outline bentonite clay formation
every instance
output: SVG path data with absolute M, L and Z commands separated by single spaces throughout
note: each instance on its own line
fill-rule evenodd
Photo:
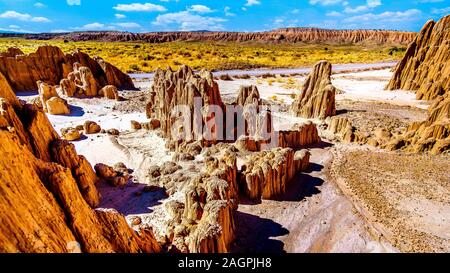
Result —
M 54 252 L 61 253 L 72 252 L 159 252 L 161 248 L 154 238 L 151 229 L 142 229 L 138 232 L 131 229 L 122 215 L 112 210 L 93 210 L 100 198 L 95 185 L 98 179 L 87 160 L 76 154 L 74 146 L 66 141 L 62 141 L 52 127 L 45 114 L 34 105 L 20 103 L 3 77 L 0 77 L 0 99 L 1 103 L 0 116 L 0 171 L 2 176 L 0 206 L 2 213 L 2 225 L 0 225 L 0 252 L 24 252 L 31 253 Z
M 304 171 L 308 168 L 310 155 L 307 150 L 303 150 L 296 152 L 289 148 L 276 148 L 270 151 L 265 151 L 257 153 L 251 156 L 250 160 L 242 168 L 240 186 L 245 195 L 251 199 L 276 199 L 285 194 L 288 184 L 298 172 Z
M 394 75 L 387 87 L 390 90 L 398 89 L 413 90 L 417 92 L 417 99 L 432 100 L 439 96 L 449 92 L 450 88 L 450 27 L 450 14 L 439 20 L 437 23 L 431 20 L 427 22 L 420 32 L 408 48 L 404 57 L 398 64 L 395 69 Z
M 16 48 L 11 48 L 6 52 L 0 54 L 0 71 L 5 77 L 15 92 L 24 91 L 34 91 L 38 89 L 36 82 L 42 81 L 50 85 L 59 85 L 61 80 L 68 78 L 70 73 L 74 72 L 78 68 L 82 70 L 78 73 L 91 73 L 96 84 L 91 81 L 90 86 L 97 86 L 101 88 L 110 85 L 125 89 L 135 89 L 134 85 L 130 77 L 102 59 L 98 57 L 92 58 L 83 52 L 77 51 L 72 54 L 64 54 L 58 47 L 50 46 L 43 46 L 38 48 L 36 52 L 27 55 Z
M 326 61 L 321 61 L 314 66 L 313 69 L 307 78 L 301 90 L 301 92 L 297 97 L 291 106 L 291 110 L 297 117 L 324 119 L 335 115 L 336 113 L 335 98 L 336 90 L 331 82 L 332 64 Z

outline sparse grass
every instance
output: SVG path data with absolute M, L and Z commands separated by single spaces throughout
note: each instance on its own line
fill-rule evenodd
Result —
M 255 43 L 189 42 L 177 42 L 157 44 L 145 43 L 103 42 L 64 42 L 59 40 L 41 41 L 10 38 L 1 38 L 0 43 L 0 51 L 4 51 L 9 47 L 18 47 L 26 53 L 34 52 L 40 46 L 49 44 L 59 46 L 64 52 L 69 53 L 78 49 L 92 56 L 96 55 L 101 57 L 115 65 L 120 69 L 127 72 L 151 72 L 157 68 L 178 67 L 182 64 L 186 64 L 197 70 L 204 68 L 212 70 L 239 69 L 245 69 L 261 67 L 292 67 L 309 66 L 321 60 L 327 60 L 333 63 L 367 63 L 400 59 L 404 52 L 404 48 L 389 46 L 361 45 L 325 45 L 297 44 L 287 44 L 279 45 Z

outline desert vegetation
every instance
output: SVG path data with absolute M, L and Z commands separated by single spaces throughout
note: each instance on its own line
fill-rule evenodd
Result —
M 151 72 L 158 68 L 165 68 L 170 67 L 177 70 L 182 64 L 188 65 L 196 70 L 204 68 L 211 70 L 242 69 L 265 67 L 275 68 L 280 67 L 292 67 L 309 66 L 321 60 L 326 60 L 336 64 L 355 63 L 367 63 L 399 60 L 403 55 L 406 48 L 390 45 L 383 45 L 355 44 L 349 45 L 323 44 L 319 45 L 311 44 L 269 44 L 255 43 L 215 42 L 176 42 L 155 44 L 151 43 L 107 42 L 70 42 L 62 40 L 52 40 L 46 41 L 11 38 L 0 39 L 0 52 L 12 47 L 18 47 L 25 53 L 33 52 L 41 45 L 54 45 L 60 47 L 66 54 L 78 49 L 92 56 L 99 56 L 107 60 L 121 70 L 129 73 L 140 72 Z

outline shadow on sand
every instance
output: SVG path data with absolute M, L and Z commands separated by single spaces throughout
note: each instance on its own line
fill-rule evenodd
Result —
M 284 249 L 284 243 L 274 238 L 275 237 L 283 236 L 289 234 L 289 231 L 274 221 L 238 211 L 235 215 L 236 233 L 236 237 L 235 244 L 232 249 L 232 252 L 237 253 L 285 253 Z
M 85 110 L 84 112 L 83 108 L 77 106 L 71 105 L 69 105 L 71 113 L 71 114 L 67 116 L 76 117 L 81 117 L 85 115 Z
M 101 182 L 98 188 L 102 196 L 102 200 L 99 208 L 112 208 L 124 215 L 144 214 L 153 212 L 152 208 L 161 204 L 161 200 L 168 198 L 163 188 L 155 188 L 150 192 L 145 192 L 144 188 L 146 184 L 130 183 L 124 188 L 112 187 L 105 182 Z

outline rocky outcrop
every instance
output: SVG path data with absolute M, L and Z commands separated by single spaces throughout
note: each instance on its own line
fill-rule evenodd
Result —
M 161 123 L 161 127 L 164 137 L 170 140 L 193 140 L 204 139 L 205 146 L 216 142 L 220 139 L 224 139 L 224 132 L 223 123 L 216 123 L 215 115 L 213 107 L 218 107 L 223 113 L 224 107 L 220 94 L 218 84 L 215 82 L 211 73 L 207 71 L 203 71 L 197 74 L 189 67 L 184 66 L 177 71 L 173 71 L 169 69 L 165 71 L 161 70 L 156 71 L 152 88 L 153 95 L 147 108 L 147 115 L 156 117 Z M 206 140 L 202 134 L 202 127 L 208 123 L 211 129 L 211 134 Z
M 235 42 L 247 42 L 251 41 L 255 42 L 274 43 L 341 43 L 345 44 L 354 43 L 363 43 L 365 42 L 383 44 L 396 44 L 407 45 L 414 39 L 415 33 L 383 30 L 336 30 L 313 28 L 286 28 L 263 32 L 167 32 L 145 33 L 113 32 L 80 32 L 57 34 L 26 34 L 25 37 L 31 39 L 63 39 L 71 41 L 110 41 L 117 42 L 140 41 L 154 43 L 158 43 L 180 41 L 212 41 Z
M 387 87 L 389 90 L 401 89 L 412 90 L 416 91 L 417 99 L 432 100 L 446 93 L 450 92 L 450 42 L 450 15 L 447 15 L 437 22 L 431 20 L 427 22 L 420 32 L 409 46 L 403 59 L 397 65 L 392 78 Z
M 236 146 L 239 150 L 244 151 L 256 152 L 258 151 L 269 150 L 273 148 L 279 147 L 284 148 L 290 148 L 296 150 L 307 148 L 315 145 L 320 143 L 321 141 L 317 127 L 313 122 L 307 122 L 303 124 L 297 124 L 293 126 L 290 130 L 275 131 L 272 137 L 276 139 L 273 141 L 265 139 L 263 140 L 248 136 L 243 136 L 239 138 L 236 142 Z
M 168 240 L 168 248 L 170 252 L 194 253 L 229 253 L 235 236 L 234 212 L 237 208 L 238 200 L 237 167 L 236 158 L 233 154 L 226 151 L 222 157 L 206 157 L 203 171 L 197 172 L 188 172 L 173 162 L 167 162 L 159 167 L 154 167 L 149 171 L 154 182 L 158 181 L 160 187 L 166 188 L 168 194 L 174 193 L 173 187 L 180 187 L 185 194 L 184 202 L 171 201 L 165 205 L 165 209 L 170 218 L 167 224 L 166 240 Z
M 432 106 L 430 107 L 428 120 L 421 122 L 415 122 L 410 125 L 404 134 L 391 140 L 386 146 L 387 149 L 392 150 L 401 149 L 413 152 L 429 152 L 433 154 L 438 154 L 450 151 L 450 92 L 445 95 L 438 98 Z
M 112 85 L 108 85 L 104 87 L 98 92 L 99 97 L 100 96 L 102 96 L 108 99 L 120 100 L 119 94 L 116 86 Z
M 60 140 L 44 113 L 35 106 L 29 105 L 15 105 L 7 100 L 13 96 L 12 90 L 2 85 L 0 91 L 1 110 L 0 116 L 0 172 L 2 177 L 0 185 L 0 196 L 1 219 L 0 232 L 0 252 L 52 253 L 79 252 L 158 252 L 162 249 L 156 242 L 150 229 L 143 229 L 137 232 L 129 227 L 124 217 L 115 211 L 94 210 L 92 207 L 98 203 L 99 197 L 95 184 L 97 178 L 87 160 L 76 154 L 74 146 L 65 141 Z
M 325 61 L 321 61 L 314 66 L 313 69 L 307 78 L 299 94 L 294 101 L 291 107 L 293 114 L 299 117 L 324 119 L 335 115 L 336 113 L 335 97 L 336 91 L 335 87 L 331 84 L 331 76 L 332 68 L 331 63 Z
M 326 120 L 327 126 L 327 132 L 332 134 L 340 141 L 348 143 L 366 143 L 367 139 L 359 132 L 357 128 L 352 125 L 348 118 L 336 116 Z M 377 147 L 378 145 L 372 145 Z
M 119 88 L 128 89 L 135 89 L 130 77 L 100 58 L 90 58 L 87 54 L 77 51 L 71 54 L 64 54 L 58 47 L 50 46 L 43 46 L 38 48 L 36 52 L 26 55 L 18 49 L 11 49 L 4 53 L 0 54 L 0 71 L 8 81 L 13 90 L 17 91 L 34 91 L 38 89 L 35 82 L 42 81 L 53 86 L 60 84 L 61 80 L 68 78 L 69 74 L 74 71 L 74 64 L 78 63 L 83 67 L 87 67 L 91 72 L 96 83 L 96 86 L 103 87 L 107 85 L 113 85 Z M 68 84 L 64 81 L 63 86 Z
M 240 183 L 241 190 L 249 199 L 276 199 L 281 197 L 286 191 L 288 183 L 293 179 L 297 172 L 306 170 L 309 165 L 309 160 L 310 154 L 306 150 L 295 153 L 291 148 L 276 148 L 272 150 L 260 152 L 252 155 L 248 162 L 243 165 Z
M 70 115 L 70 109 L 67 101 L 59 97 L 55 86 L 49 85 L 41 81 L 37 82 L 38 87 L 38 91 L 39 95 L 40 103 L 44 111 L 52 115 Z
M 129 173 L 128 175 L 128 170 L 116 170 L 116 169 L 105 164 L 100 163 L 95 165 L 95 170 L 98 176 L 112 186 L 117 187 L 125 187 L 128 182 L 130 178 Z

